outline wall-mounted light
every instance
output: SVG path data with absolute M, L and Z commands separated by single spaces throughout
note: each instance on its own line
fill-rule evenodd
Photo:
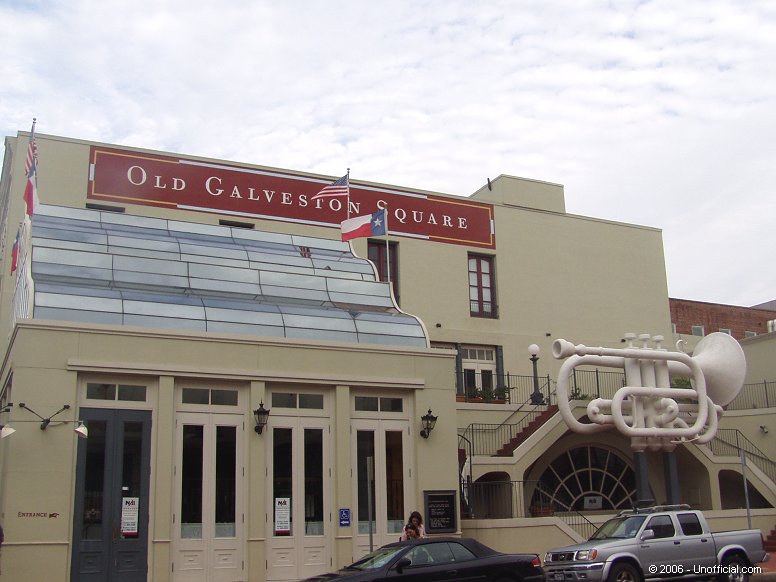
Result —
M 5 425 L 0 425 L 0 438 L 5 438 L 13 434 L 17 430 L 13 428 L 8 424 L 3 424 Z M 11 408 L 13 405 L 12 403 L 8 403 L 6 406 L 0 409 L 0 413 L 10 412 Z
M 421 418 L 423 428 L 420 432 L 420 436 L 424 438 L 428 438 L 432 430 L 433 430 L 438 417 L 432 414 L 431 410 L 429 407 L 427 414 L 423 415 Z
M 763 425 L 758 426 L 763 434 L 768 434 L 769 430 L 768 430 L 767 426 Z
M 20 408 L 25 409 L 32 413 L 36 416 L 41 419 L 40 429 L 45 430 L 50 423 L 53 417 L 66 410 L 70 409 L 70 404 L 64 404 L 62 408 L 48 417 L 46 419 L 30 408 L 24 403 L 20 403 L 19 406 Z
M 83 439 L 88 438 L 88 429 L 86 425 L 85 425 L 83 421 L 79 420 L 78 425 L 74 430 L 78 437 Z
M 260 435 L 267 424 L 270 411 L 269 409 L 265 409 L 262 401 L 259 408 L 253 411 L 255 419 L 255 429 L 256 433 Z

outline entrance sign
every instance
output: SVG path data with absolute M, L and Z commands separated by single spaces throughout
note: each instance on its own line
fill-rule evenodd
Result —
M 136 537 L 138 534 L 138 522 L 140 501 L 138 497 L 123 497 L 122 500 L 121 523 L 121 533 L 123 537 Z
M 290 498 L 275 498 L 275 522 L 274 526 L 275 534 L 290 534 L 290 510 L 291 502 Z
M 340 527 L 349 527 L 351 524 L 351 512 L 350 508 L 339 508 L 339 523 Z
M 375 186 L 350 182 L 350 215 L 347 208 L 348 200 L 346 196 L 311 199 L 332 180 L 267 168 L 245 167 L 93 146 L 90 155 L 89 182 L 87 195 L 88 199 L 231 215 L 251 219 L 277 220 L 339 229 L 340 223 L 349 217 L 370 214 L 385 208 L 388 214 L 391 234 L 448 243 L 495 249 L 494 210 L 492 205 L 458 197 L 449 197 L 404 189 Z
M 425 510 L 426 518 L 426 531 L 429 533 L 455 533 L 457 530 L 456 494 L 454 490 L 441 490 L 437 491 L 424 491 Z

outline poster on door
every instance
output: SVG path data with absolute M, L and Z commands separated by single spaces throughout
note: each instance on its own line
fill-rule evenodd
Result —
M 123 497 L 122 500 L 121 523 L 121 530 L 120 530 L 122 537 L 138 537 L 138 531 L 139 503 L 139 497 Z
M 286 535 L 290 534 L 290 510 L 291 502 L 290 498 L 275 498 L 275 518 L 274 525 L 275 535 Z

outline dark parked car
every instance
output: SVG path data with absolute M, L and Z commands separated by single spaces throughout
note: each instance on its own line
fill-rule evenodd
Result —
M 350 582 L 370 582 L 395 578 L 399 581 L 450 582 L 459 580 L 489 582 L 543 582 L 544 575 L 538 554 L 504 554 L 492 549 L 473 539 L 446 537 L 433 537 L 418 540 L 391 543 L 378 549 L 352 564 L 338 571 L 309 578 L 302 582 L 324 582 L 336 580 L 346 580 Z

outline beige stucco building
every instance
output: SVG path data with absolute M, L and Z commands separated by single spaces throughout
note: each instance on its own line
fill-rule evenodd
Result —
M 332 177 L 38 134 L 37 188 L 41 206 L 25 221 L 25 163 L 29 134 L 7 137 L 0 192 L 3 241 L 0 316 L 3 358 L 0 424 L 16 431 L 0 441 L 0 520 L 5 532 L 0 579 L 93 580 L 295 580 L 347 564 L 373 547 L 396 540 L 411 509 L 423 512 L 429 533 L 472 535 L 502 550 L 542 552 L 583 534 L 559 516 L 580 511 L 593 523 L 635 501 L 636 486 L 630 440 L 609 431 L 594 438 L 570 432 L 552 405 L 559 362 L 550 356 L 555 339 L 619 349 L 626 331 L 672 337 L 661 232 L 655 228 L 567 214 L 561 185 L 501 175 L 467 198 L 351 179 L 349 197 L 315 197 Z M 713 521 L 744 525 L 738 451 L 688 444 L 676 448 L 681 500 L 709 511 Z M 773 459 L 772 408 L 731 407 L 721 424 Z M 582 418 L 589 398 L 610 396 L 623 383 L 622 370 L 587 367 L 574 374 L 573 411 Z M 776 521 L 776 477 L 766 464 L 749 468 L 756 525 L 769 530 Z M 340 221 L 385 209 L 390 234 L 340 242 Z M 649 455 L 649 487 L 655 500 L 667 501 L 664 457 Z M 766 335 L 750 340 L 761 377 L 773 378 Z M 434 429 L 421 435 L 421 416 L 436 416 Z M 538 517 L 536 505 L 553 507 L 554 516 Z M 257 411 L 270 410 L 259 433 Z M 73 432 L 84 423 L 88 439 Z M 528 345 L 540 348 L 531 361 Z

